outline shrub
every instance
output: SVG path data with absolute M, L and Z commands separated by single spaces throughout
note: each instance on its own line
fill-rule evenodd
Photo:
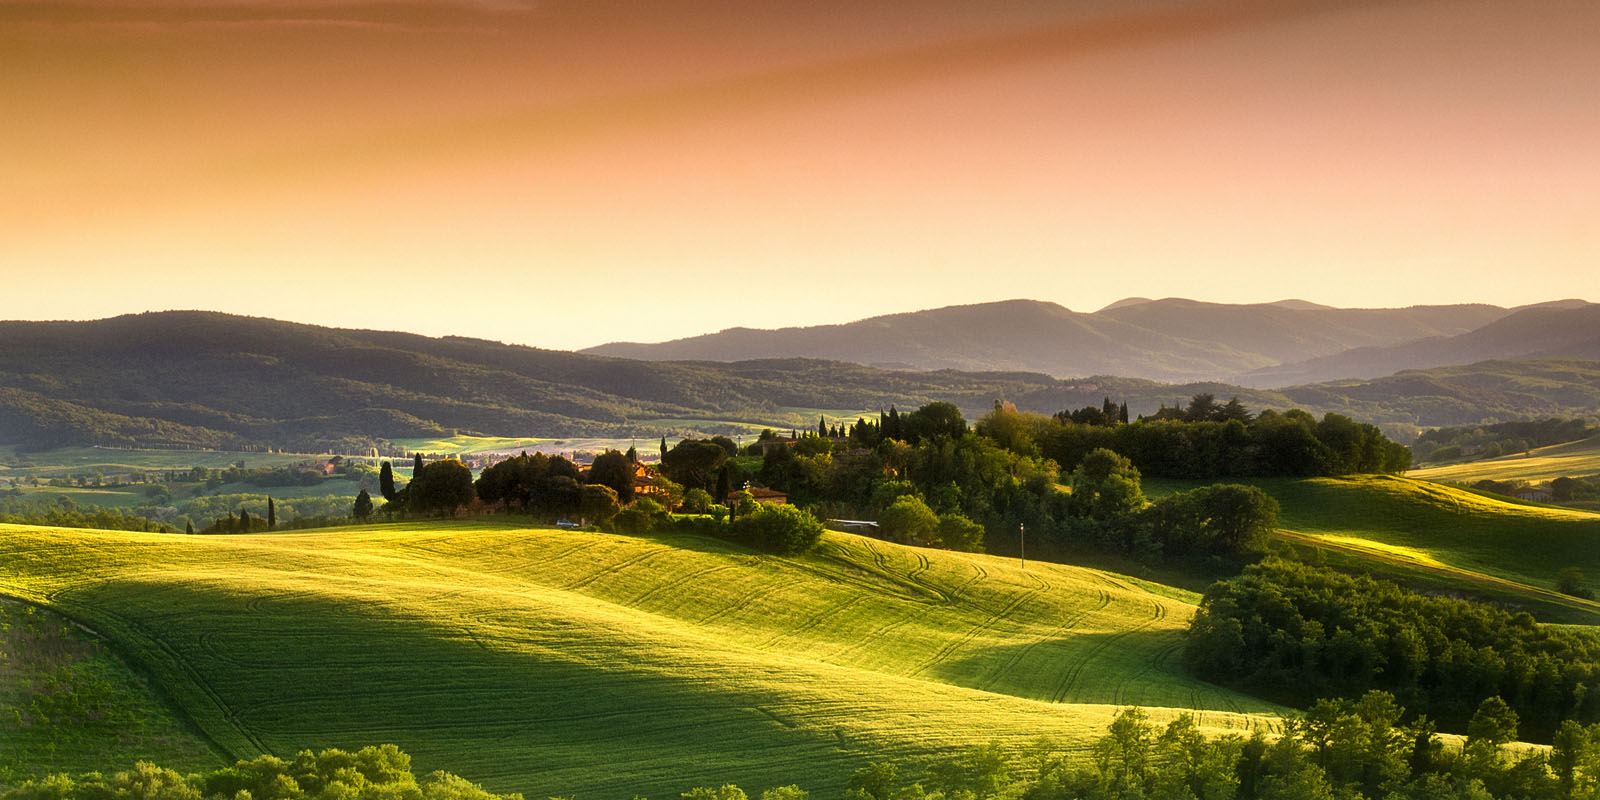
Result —
M 732 524 L 730 533 L 735 539 L 759 548 L 781 554 L 797 554 L 810 549 L 819 541 L 823 530 L 822 523 L 807 511 L 791 505 L 760 505 L 751 513 L 741 517 Z

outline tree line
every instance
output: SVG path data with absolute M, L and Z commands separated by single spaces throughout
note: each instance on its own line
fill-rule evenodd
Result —
M 1043 737 L 1020 752 L 992 743 L 929 759 L 915 769 L 894 761 L 875 761 L 854 770 L 846 782 L 843 800 L 1514 800 L 1595 800 L 1600 797 L 1600 725 L 1562 724 L 1549 751 L 1508 749 L 1518 722 L 1516 714 L 1493 698 L 1476 708 L 1464 743 L 1447 746 L 1427 718 L 1411 718 L 1392 695 L 1374 690 L 1355 700 L 1321 700 L 1302 715 L 1289 715 L 1276 737 L 1260 732 L 1207 737 L 1189 713 L 1158 727 L 1138 708 L 1122 709 L 1083 753 L 1068 752 L 1060 743 Z M 304 751 L 288 761 L 267 755 L 201 774 L 186 775 L 142 761 L 131 771 L 43 777 L 0 792 L 0 800 L 301 800 L 354 797 L 359 800 L 522 800 L 519 794 L 495 795 L 460 777 L 439 771 L 417 778 L 407 755 L 391 744 L 356 751 Z M 737 784 L 694 787 L 678 795 L 683 800 L 750 800 Z M 759 800 L 809 800 L 811 793 L 794 784 L 764 789 Z
M 1090 407 L 1049 417 L 1019 411 L 1012 405 L 998 402 L 979 429 L 1013 452 L 1044 457 L 1063 465 L 1078 463 L 1090 451 L 1104 447 L 1130 459 L 1148 477 L 1210 479 L 1233 477 L 1300 477 L 1402 472 L 1410 466 L 1410 450 L 1386 437 L 1377 427 L 1329 412 L 1319 420 L 1302 410 L 1251 412 L 1235 400 L 1219 405 L 1211 395 L 1201 394 L 1192 399 L 1188 409 L 1167 409 L 1129 423 L 1107 417 L 1104 408 Z
M 1484 698 L 1499 697 L 1524 720 L 1519 735 L 1546 742 L 1568 721 L 1590 725 L 1600 720 L 1600 636 L 1536 623 L 1532 616 L 1466 600 L 1418 595 L 1391 582 L 1270 558 L 1232 578 L 1214 583 L 1206 592 L 1187 634 L 1184 660 L 1193 673 L 1205 679 L 1302 708 L 1324 697 L 1353 697 L 1371 689 L 1385 690 L 1449 730 L 1463 731 Z

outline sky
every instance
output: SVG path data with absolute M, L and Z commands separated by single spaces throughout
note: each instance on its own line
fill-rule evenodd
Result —
M 1600 293 L 1600 3 L 1589 0 L 765 0 L 0 0 L 0 319 L 88 319 L 149 310 L 200 308 L 330 325 L 464 335 L 558 349 L 618 340 L 657 341 L 722 329 L 832 323 L 921 308 L 1028 296 L 1088 312 L 1130 295 L 1257 303 L 1292 298 L 1359 308 L 1466 302 L 1512 305 Z

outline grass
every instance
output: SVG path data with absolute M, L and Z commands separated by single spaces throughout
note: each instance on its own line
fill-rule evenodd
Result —
M 1600 623 L 1600 604 L 1555 593 L 1556 574 L 1565 566 L 1576 566 L 1589 575 L 1600 576 L 1600 513 L 1510 502 L 1487 495 L 1408 477 L 1355 476 L 1342 478 L 1251 480 L 1280 502 L 1281 539 L 1302 545 L 1315 544 L 1344 555 L 1347 563 L 1368 563 L 1380 571 L 1429 576 L 1431 580 L 1474 593 L 1484 592 L 1536 605 L 1550 621 Z M 1152 480 L 1145 483 L 1153 498 L 1195 485 L 1191 482 Z
M 1496 458 L 1411 470 L 1407 476 L 1425 480 L 1468 484 L 1485 479 L 1506 482 L 1522 480 L 1531 483 L 1543 483 L 1558 477 L 1583 477 L 1600 474 L 1600 436 L 1587 439 L 1539 448 L 1525 454 L 1520 453 Z
M 0 447 L 0 477 L 22 477 L 36 475 L 42 478 L 100 472 L 110 475 L 136 471 L 188 470 L 192 467 L 225 468 L 243 460 L 250 468 L 285 466 L 320 457 L 316 455 L 202 450 L 146 450 L 87 447 L 60 448 L 42 451 L 17 452 L 15 447 Z
M 1194 608 L 1111 573 L 983 556 L 916 549 L 830 532 L 816 552 L 794 560 L 764 556 L 714 539 L 689 535 L 648 538 L 462 522 L 337 529 L 294 535 L 203 537 L 0 527 L 0 591 L 49 605 L 101 632 L 163 686 L 208 738 L 233 755 L 394 742 L 413 754 L 422 769 L 448 768 L 499 791 L 590 797 L 676 794 L 691 786 L 736 782 L 754 788 L 798 782 L 815 791 L 836 792 L 850 771 L 876 758 L 918 759 L 993 740 L 1018 748 L 1044 734 L 1081 745 L 1100 734 L 1118 707 L 1138 703 L 1162 720 L 1189 708 L 1212 730 L 1272 723 L 1277 707 L 1188 678 L 1179 667 L 1180 634 Z
M 81 772 L 102 769 L 111 764 L 126 766 L 138 759 L 152 759 L 182 770 L 212 767 L 219 756 L 177 720 L 172 710 L 98 639 L 60 617 L 30 605 L 0 600 L 0 710 L 0 787 L 24 772 Z
M 448 437 L 403 438 L 390 440 L 391 444 L 409 451 L 452 455 L 515 450 L 555 443 L 561 440 L 547 438 L 485 437 L 466 435 L 457 435 Z

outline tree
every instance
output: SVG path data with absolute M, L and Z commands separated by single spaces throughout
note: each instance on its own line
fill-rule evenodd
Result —
M 352 515 L 357 521 L 365 522 L 369 519 L 373 512 L 374 508 L 373 502 L 367 490 L 362 488 L 355 499 L 352 511 Z
M 726 436 L 720 435 L 716 435 L 707 440 L 723 448 L 730 458 L 738 455 L 738 446 L 734 441 Z
M 1519 722 L 1518 715 L 1498 696 L 1490 696 L 1481 702 L 1468 725 L 1467 732 L 1469 743 L 1481 743 L 1495 747 L 1516 741 Z
M 185 532 L 189 535 L 194 535 L 195 532 L 192 520 L 188 520 L 190 521 L 186 521 L 186 528 Z
M 733 537 L 758 548 L 781 554 L 797 554 L 810 549 L 820 540 L 823 530 L 822 523 L 808 511 L 788 504 L 761 504 L 734 522 L 731 531 Z
M 666 453 L 662 462 L 662 470 L 671 479 L 687 488 L 707 488 L 716 471 L 728 461 L 729 453 L 721 446 L 709 440 L 685 439 Z
M 732 491 L 730 469 L 726 464 L 718 470 L 715 490 L 711 497 L 714 504 L 726 504 Z
M 878 521 L 883 532 L 895 541 L 905 544 L 917 539 L 926 541 L 934 537 L 939 527 L 940 518 L 920 499 L 913 496 L 901 496 L 880 513 Z
M 1216 412 L 1215 418 L 1219 421 L 1236 420 L 1243 423 L 1249 423 L 1253 418 L 1253 414 L 1239 401 L 1238 397 L 1234 396 Z
M 638 453 L 636 447 L 631 444 L 629 448 L 626 452 L 626 456 L 630 464 L 638 464 Z
M 1208 393 L 1198 393 L 1192 397 L 1183 415 L 1186 420 L 1192 422 L 1214 421 L 1221 408 L 1216 402 L 1215 395 Z
M 475 495 L 471 470 L 457 459 L 444 459 L 429 463 L 416 472 L 406 490 L 406 504 L 409 511 L 420 513 L 448 512 L 453 515 L 458 507 L 471 503 Z
M 825 438 L 829 436 L 829 428 L 827 424 L 825 416 L 819 416 L 818 431 L 818 435 Z
M 980 553 L 984 551 L 983 540 L 986 531 L 982 526 L 959 514 L 950 514 L 940 518 L 937 533 L 940 543 L 953 550 Z
M 276 524 L 275 502 L 269 495 L 267 505 L 267 531 L 275 530 Z
M 633 501 L 634 473 L 632 464 L 624 453 L 611 449 L 596 457 L 591 466 L 588 483 L 608 486 L 614 490 L 622 504 L 629 504 Z
M 905 417 L 903 423 L 905 440 L 912 443 L 939 436 L 947 436 L 952 439 L 960 439 L 967 431 L 967 425 L 958 407 L 951 403 L 940 401 L 936 401 L 925 405 Z
M 668 449 L 665 436 L 663 435 L 660 439 L 660 457 L 664 462 Z
M 386 460 L 382 463 L 380 472 L 379 483 L 380 492 L 386 501 L 392 502 L 395 501 L 397 494 L 392 466 L 390 462 Z
M 621 508 L 616 492 L 608 486 L 589 484 L 582 487 L 579 508 L 581 515 L 593 524 L 604 525 L 617 516 Z
M 413 473 L 413 478 L 422 471 L 424 464 L 422 453 L 418 452 L 414 454 Z
M 1557 590 L 1565 594 L 1586 599 L 1594 599 L 1594 592 L 1588 587 L 1584 573 L 1577 566 L 1568 566 L 1561 569 L 1558 573 L 1556 585 Z
M 705 514 L 712 503 L 711 495 L 700 489 L 690 489 L 685 493 L 682 507 L 685 512 L 695 514 Z
M 241 509 L 235 525 L 235 532 L 242 533 L 249 533 L 252 525 L 252 520 L 247 511 Z

